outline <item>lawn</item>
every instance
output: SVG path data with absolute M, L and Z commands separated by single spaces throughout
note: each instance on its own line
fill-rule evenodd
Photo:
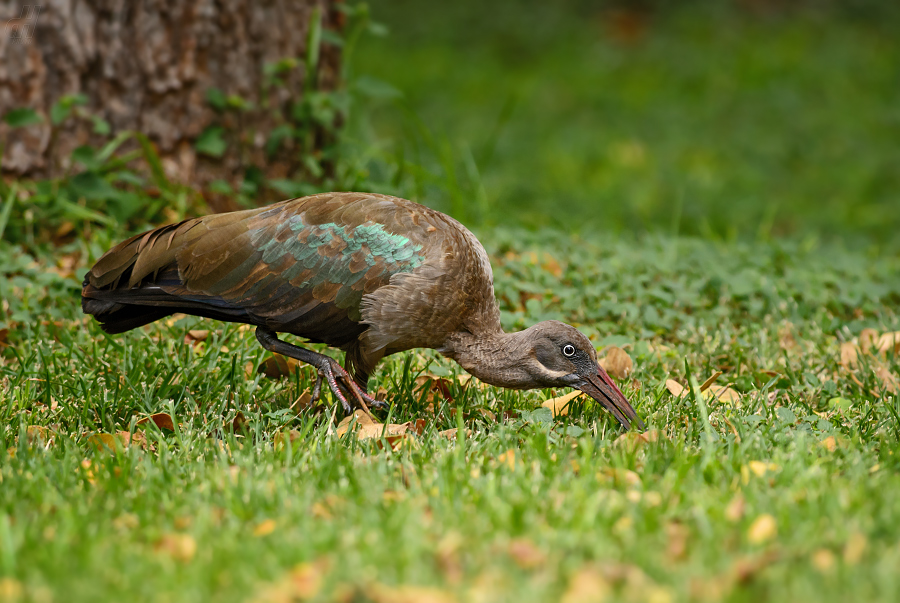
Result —
M 441 13 L 414 20 L 383 8 L 391 33 L 353 59 L 353 75 L 383 100 L 353 111 L 346 152 L 378 190 L 397 192 L 452 213 L 470 224 L 491 255 L 504 328 L 521 329 L 546 318 L 572 322 L 591 338 L 602 357 L 620 347 L 634 365 L 618 381 L 649 430 L 627 434 L 597 405 L 578 397 L 556 416 L 545 404 L 567 391 L 512 392 L 484 386 L 432 351 L 412 351 L 383 361 L 370 383 L 392 406 L 375 414 L 391 431 L 344 424 L 332 405 L 308 407 L 312 370 L 272 359 L 246 327 L 179 316 L 113 337 L 79 312 L 82 274 L 108 247 L 142 225 L 86 226 L 74 236 L 19 236 L 0 245 L 0 601 L 345 601 L 349 602 L 842 601 L 894 601 L 900 599 L 900 400 L 900 257 L 897 253 L 896 159 L 896 77 L 884 24 L 831 17 L 692 20 L 680 12 L 655 18 L 645 41 L 632 46 L 588 39 L 597 19 L 571 20 L 551 11 L 530 16 L 540 53 L 523 45 L 522 28 L 502 19 L 490 36 L 476 26 L 440 28 Z M 459 32 L 477 69 L 451 69 Z M 16 202 L 10 194 L 0 208 L 3 225 Z

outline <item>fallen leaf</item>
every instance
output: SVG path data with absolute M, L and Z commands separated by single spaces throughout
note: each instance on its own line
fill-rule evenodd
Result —
M 519 567 L 526 570 L 535 568 L 543 564 L 546 559 L 546 555 L 531 541 L 526 538 L 518 538 L 511 541 L 507 549 L 508 554 Z
M 22 584 L 14 578 L 4 577 L 0 579 L 0 601 L 14 603 L 18 602 L 24 598 L 24 590 Z
M 135 424 L 139 426 L 152 422 L 160 429 L 171 431 L 175 430 L 174 422 L 171 416 L 167 413 L 157 413 L 141 419 Z
M 105 447 L 112 451 L 117 450 L 117 444 L 121 445 L 121 441 L 111 434 L 105 433 L 98 433 L 88 437 L 88 443 L 98 450 L 101 450 Z
M 356 410 L 353 415 L 344 418 L 337 427 L 336 433 L 339 438 L 344 437 L 353 426 L 358 439 L 363 440 L 384 437 L 393 450 L 400 448 L 414 433 L 412 429 L 417 425 L 412 422 L 401 424 L 383 424 L 375 422 L 368 414 L 361 410 Z M 355 417 L 356 423 L 352 424 Z
M 834 436 L 829 436 L 821 441 L 820 444 L 824 447 L 830 452 L 834 452 L 838 447 L 837 442 Z
M 747 534 L 748 541 L 753 544 L 762 544 L 774 538 L 777 534 L 777 524 L 775 518 L 769 514 L 762 514 L 755 519 L 748 529 Z
M 288 358 L 279 354 L 275 354 L 264 361 L 256 371 L 262 374 L 266 377 L 272 379 L 278 379 L 287 377 L 295 373 L 299 368 L 300 362 L 293 358 Z
M 717 371 L 702 383 L 699 388 L 700 391 L 703 392 L 710 388 L 718 377 L 719 377 L 723 374 L 722 371 Z
M 666 525 L 666 532 L 668 539 L 666 553 L 671 560 L 678 561 L 683 560 L 687 554 L 687 547 L 690 530 L 682 524 L 676 522 L 672 522 Z
M 184 339 L 184 343 L 196 347 L 202 342 L 208 338 L 209 334 L 209 330 L 189 330 L 185 335 Z
M 253 535 L 256 537 L 262 537 L 271 534 L 275 529 L 277 525 L 274 519 L 266 519 L 256 525 L 253 531 Z
M 451 593 L 435 588 L 430 587 L 406 585 L 394 586 L 387 586 L 376 583 L 371 585 L 364 589 L 364 596 L 355 600 L 370 600 L 374 603 L 456 603 L 457 599 Z
M 9 328 L 2 328 L 0 331 L 0 348 L 9 347 L 8 338 Z
M 417 394 L 416 399 L 421 398 L 423 392 L 427 392 L 425 396 L 425 402 L 435 402 L 438 395 L 444 400 L 452 403 L 453 399 L 450 388 L 451 384 L 450 380 L 430 374 L 426 373 L 417 376 L 415 380 Z
M 498 465 L 507 465 L 510 471 L 514 471 L 516 463 L 516 453 L 514 449 L 509 449 L 498 456 L 496 460 Z
M 745 510 L 745 500 L 742 494 L 738 493 L 731 500 L 726 507 L 724 515 L 727 520 L 733 523 L 737 522 L 743 518 Z
M 877 340 L 876 346 L 880 354 L 894 353 L 895 354 L 900 353 L 900 331 L 883 333 Z
M 301 600 L 307 600 L 315 598 L 321 589 L 324 574 L 327 568 L 327 564 L 324 560 L 314 563 L 301 563 L 295 566 L 290 572 L 289 577 L 293 596 Z
M 443 430 L 437 433 L 439 436 L 447 438 L 451 440 L 456 440 L 458 433 L 458 428 L 450 428 L 452 429 Z M 465 429 L 466 437 L 470 437 L 472 435 L 472 431 L 468 429 Z
M 602 572 L 595 565 L 591 564 L 582 567 L 571 577 L 569 584 L 562 598 L 560 603 L 603 603 L 611 597 L 612 591 L 611 585 Z
M 875 346 L 879 336 L 878 332 L 875 329 L 867 328 L 861 331 L 859 337 L 858 336 L 859 348 L 866 353 L 870 353 L 871 349 Z
M 875 375 L 880 379 L 885 389 L 892 393 L 898 393 L 900 390 L 900 382 L 894 374 L 886 367 L 878 363 L 874 370 Z
M 285 446 L 285 437 L 284 432 L 278 431 L 275 435 L 273 439 L 273 446 L 275 450 L 279 450 Z M 291 442 L 298 440 L 302 435 L 300 431 L 291 429 L 288 433 L 288 437 L 287 439 Z
M 843 368 L 847 370 L 855 369 L 858 365 L 859 348 L 856 343 L 850 342 L 842 342 L 840 348 L 840 363 Z
M 710 385 L 708 391 L 707 398 L 709 398 L 725 402 L 736 402 L 740 401 L 740 394 L 728 386 Z
M 186 563 L 192 560 L 196 553 L 197 549 L 197 544 L 193 537 L 187 534 L 175 533 L 163 535 L 155 544 L 154 549 L 160 553 L 165 553 L 177 561 Z
M 665 383 L 666 387 L 671 394 L 677 397 L 683 397 L 686 393 L 686 388 L 676 381 L 671 379 L 667 379 Z
M 55 434 L 48 427 L 37 425 L 32 425 L 27 427 L 27 441 L 29 445 L 47 446 L 52 445 L 55 439 Z
M 621 348 L 616 346 L 611 346 L 606 349 L 606 355 L 598 361 L 600 365 L 609 375 L 618 379 L 625 379 L 630 375 L 633 369 L 633 362 L 629 355 Z
M 571 401 L 583 395 L 583 392 L 577 390 L 560 397 L 548 399 L 542 403 L 543 407 L 550 409 L 554 417 L 567 415 L 569 411 L 569 405 Z
M 855 565 L 860 562 L 867 548 L 868 544 L 866 536 L 859 532 L 853 532 L 850 535 L 844 547 L 843 556 L 844 561 L 849 565 Z
M 623 447 L 630 452 L 634 452 L 649 443 L 657 442 L 660 437 L 660 431 L 653 429 L 646 432 L 638 432 L 630 431 L 618 436 L 614 442 L 614 446 Z
M 833 569 L 835 564 L 835 555 L 829 549 L 820 548 L 813 552 L 810 559 L 811 563 L 815 569 L 824 575 L 829 575 Z

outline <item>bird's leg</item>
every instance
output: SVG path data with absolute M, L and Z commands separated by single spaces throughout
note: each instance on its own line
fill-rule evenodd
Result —
M 328 383 L 329 387 L 341 403 L 344 410 L 348 414 L 352 414 L 352 408 L 337 380 L 339 378 L 345 382 L 345 386 L 352 394 L 360 408 L 368 413 L 367 401 L 375 402 L 374 406 L 383 406 L 383 403 L 379 403 L 363 392 L 343 367 L 330 357 L 279 340 L 275 332 L 264 327 L 257 327 L 256 332 L 257 339 L 264 348 L 274 353 L 278 353 L 310 364 L 317 369 L 317 379 L 312 392 L 312 399 L 317 400 L 321 390 L 321 383 L 323 379 Z

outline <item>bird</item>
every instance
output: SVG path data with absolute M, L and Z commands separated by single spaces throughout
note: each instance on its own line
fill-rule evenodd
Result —
M 433 348 L 486 384 L 510 389 L 577 388 L 599 402 L 626 429 L 645 426 L 619 388 L 597 361 L 596 351 L 587 337 L 571 325 L 552 320 L 540 322 L 524 330 L 506 333 L 502 328 L 489 257 L 479 240 L 460 222 L 443 213 L 406 199 L 371 193 L 334 192 L 293 199 L 258 208 L 193 218 L 135 235 L 107 251 L 86 273 L 82 291 L 82 312 L 93 316 L 107 334 L 123 333 L 176 313 L 253 325 L 257 339 L 264 349 L 310 364 L 318 370 L 312 396 L 318 400 L 324 381 L 346 412 L 385 406 L 367 393 L 368 378 L 383 357 L 415 348 Z M 345 351 L 344 367 L 330 356 L 279 339 L 278 334 L 288 334 Z

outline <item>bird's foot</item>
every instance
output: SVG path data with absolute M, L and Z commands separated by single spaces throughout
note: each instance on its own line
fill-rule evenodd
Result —
M 321 392 L 321 386 L 323 379 L 327 382 L 331 390 L 341 403 L 346 414 L 352 414 L 353 410 L 348 398 L 352 398 L 363 411 L 371 415 L 369 408 L 385 408 L 387 404 L 370 396 L 362 389 L 342 366 L 334 360 L 327 357 L 318 367 L 317 379 L 312 392 L 312 399 L 317 400 Z M 349 389 L 349 397 L 347 394 Z

